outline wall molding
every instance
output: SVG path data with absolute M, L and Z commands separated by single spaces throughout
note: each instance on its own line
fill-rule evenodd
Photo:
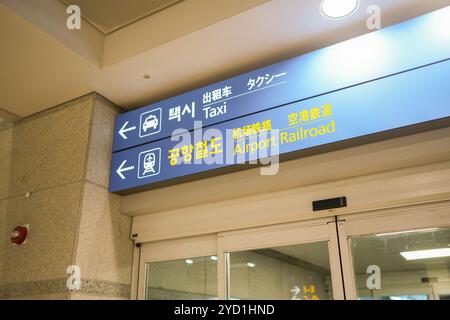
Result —
M 0 299 L 11 299 L 19 297 L 28 297 L 57 294 L 67 294 L 67 299 L 69 299 L 71 293 L 78 293 L 96 295 L 101 299 L 101 296 L 110 297 L 130 298 L 130 285 L 105 281 L 81 279 L 81 290 L 69 290 L 66 285 L 67 279 L 63 278 L 61 279 L 41 280 L 39 281 L 25 282 L 5 284 L 0 286 Z

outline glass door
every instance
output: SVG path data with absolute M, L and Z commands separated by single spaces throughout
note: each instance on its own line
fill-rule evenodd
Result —
M 205 300 L 218 298 L 218 274 L 217 239 L 216 235 L 204 236 L 164 241 L 149 243 L 142 245 L 140 254 L 139 269 L 138 299 L 145 300 Z
M 335 220 L 330 218 L 312 221 L 249 229 L 219 234 L 219 255 L 224 257 L 226 271 L 222 275 L 223 285 L 219 286 L 222 296 L 229 299 L 250 300 L 317 300 L 344 299 Z
M 416 206 L 411 208 L 382 211 L 375 213 L 340 217 L 338 225 L 347 298 L 365 300 L 429 300 L 448 299 L 450 295 L 450 205 L 444 202 L 439 204 Z

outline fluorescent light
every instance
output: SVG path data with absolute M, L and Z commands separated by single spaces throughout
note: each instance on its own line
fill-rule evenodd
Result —
M 195 262 L 191 259 L 186 259 L 185 262 L 186 264 L 191 265 Z
M 216 256 L 212 256 L 209 258 L 213 261 L 217 261 L 218 259 L 218 257 Z
M 387 236 L 398 235 L 411 233 L 426 232 L 436 231 L 440 229 L 438 228 L 432 228 L 428 229 L 413 230 L 405 231 L 396 232 L 386 233 L 378 234 L 375 236 L 379 237 L 383 236 Z
M 248 262 L 247 265 L 249 268 L 255 268 L 256 266 L 256 264 L 252 262 Z
M 324 16 L 328 18 L 332 18 L 334 19 L 346 17 L 354 12 L 358 6 L 358 0 L 323 0 L 321 4 L 321 11 Z
M 430 259 L 435 258 L 450 257 L 450 248 L 438 248 L 440 249 L 421 250 L 417 251 L 413 251 L 401 252 L 400 254 L 407 260 L 411 260 Z

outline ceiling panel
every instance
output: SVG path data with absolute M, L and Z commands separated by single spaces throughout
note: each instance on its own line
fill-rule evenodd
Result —
M 184 0 L 94 0 L 62 0 L 67 4 L 77 5 L 80 7 L 82 16 L 101 31 L 106 34 L 110 33 L 124 26 L 132 23 L 144 17 L 148 16 L 175 4 Z

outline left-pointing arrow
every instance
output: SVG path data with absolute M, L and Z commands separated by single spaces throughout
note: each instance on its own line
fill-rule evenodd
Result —
M 136 129 L 136 126 L 131 127 L 127 128 L 127 126 L 129 123 L 129 121 L 126 121 L 119 131 L 120 132 L 118 132 L 121 137 L 125 140 L 129 138 L 124 134 L 130 131 L 132 131 Z
M 126 165 L 127 161 L 128 160 L 124 160 L 119 167 L 116 172 L 121 178 L 121 179 L 125 180 L 126 178 L 123 173 L 134 169 L 134 166 L 127 167 L 123 167 Z

